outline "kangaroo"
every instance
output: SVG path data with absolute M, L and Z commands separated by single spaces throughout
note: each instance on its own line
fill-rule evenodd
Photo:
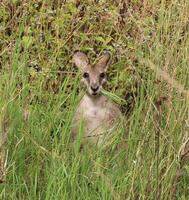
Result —
M 122 115 L 120 110 L 118 106 L 107 97 L 103 95 L 101 91 L 103 87 L 107 80 L 106 74 L 110 58 L 110 52 L 105 52 L 102 57 L 98 61 L 98 62 L 94 64 L 90 64 L 88 59 L 86 55 L 81 52 L 76 52 L 73 57 L 73 61 L 78 68 L 80 69 L 83 74 L 83 79 L 82 77 L 81 83 L 86 87 L 87 91 L 85 95 L 82 98 L 77 108 L 73 119 L 72 126 L 72 135 L 75 140 L 78 134 L 81 123 L 83 123 L 84 131 L 83 137 L 89 141 L 98 145 L 104 144 L 108 140 L 110 139 L 113 131 L 115 132 L 115 128 L 117 123 Z

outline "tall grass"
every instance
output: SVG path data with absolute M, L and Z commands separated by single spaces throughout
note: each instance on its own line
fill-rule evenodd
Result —
M 188 23 L 188 17 L 189 4 L 188 0 L 158 1 L 105 1 L 81 1 L 80 6 L 76 7 L 74 1 L 16 1 L 8 2 L 3 0 L 0 4 L 0 36 L 1 40 L 0 53 L 0 80 L 1 138 L 4 133 L 2 126 L 8 130 L 8 137 L 4 156 L 6 163 L 6 181 L 0 185 L 0 199 L 101 199 L 188 199 L 189 193 L 188 165 L 183 165 L 184 172 L 181 178 L 176 182 L 177 190 L 173 191 L 175 175 L 179 166 L 179 149 L 188 131 L 188 107 L 186 95 L 189 86 L 188 77 L 189 46 Z M 109 82 L 106 89 L 112 93 L 111 97 L 119 96 L 118 103 L 120 103 L 127 122 L 126 134 L 128 134 L 127 147 L 116 153 L 112 151 L 111 146 L 107 149 L 99 149 L 86 144 L 81 149 L 70 141 L 71 120 L 76 107 L 82 95 L 78 92 L 80 75 L 74 67 L 71 61 L 74 50 L 85 51 L 94 62 L 104 49 L 110 49 L 112 53 L 112 64 L 109 69 Z

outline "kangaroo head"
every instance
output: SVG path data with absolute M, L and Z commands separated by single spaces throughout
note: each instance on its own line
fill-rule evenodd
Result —
M 88 59 L 86 55 L 85 54 L 81 52 L 78 52 L 74 54 L 73 59 L 74 62 L 77 67 L 82 71 L 83 75 L 82 82 L 87 88 L 88 94 L 94 96 L 95 96 L 99 95 L 103 86 L 107 79 L 106 78 L 106 73 L 108 65 L 110 58 L 110 54 L 109 52 L 105 52 L 102 56 L 98 61 L 98 62 L 94 64 L 90 64 Z

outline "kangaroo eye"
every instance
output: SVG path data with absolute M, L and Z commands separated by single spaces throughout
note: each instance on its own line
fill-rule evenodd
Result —
M 84 78 L 89 78 L 89 73 L 85 72 L 83 75 Z
M 101 73 L 100 76 L 100 78 L 103 78 L 101 79 L 105 78 L 106 74 L 105 73 Z

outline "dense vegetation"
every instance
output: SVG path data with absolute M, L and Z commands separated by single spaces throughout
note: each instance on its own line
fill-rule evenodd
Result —
M 189 193 L 189 184 L 186 145 L 180 150 L 182 144 L 186 138 L 189 126 L 188 117 L 188 93 L 189 81 L 188 76 L 189 48 L 189 0 L 154 0 L 150 1 L 144 0 L 108 0 L 75 1 L 47 0 L 14 0 L 10 1 L 2 0 L 0 4 L 0 103 L 1 137 L 9 133 L 4 156 L 6 167 L 6 181 L 0 184 L 0 199 L 19 199 L 116 199 L 188 199 Z M 86 52 L 93 62 L 106 49 L 110 50 L 112 55 L 112 63 L 108 70 L 109 80 L 106 89 L 120 105 L 127 121 L 127 131 L 128 136 L 127 147 L 118 153 L 113 150 L 114 143 L 105 149 L 99 149 L 86 145 L 81 150 L 79 142 L 74 145 L 69 141 L 72 117 L 77 104 L 81 96 L 79 86 L 80 75 L 71 60 L 74 52 L 78 50 Z

